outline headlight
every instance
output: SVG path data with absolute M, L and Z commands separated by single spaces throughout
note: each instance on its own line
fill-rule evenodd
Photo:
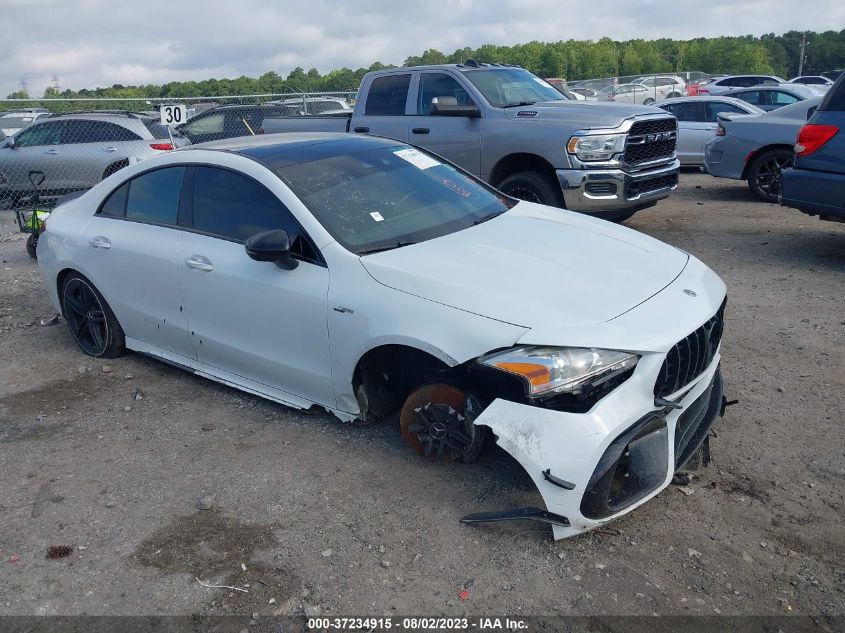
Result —
M 567 149 L 570 154 L 575 154 L 579 160 L 586 161 L 601 161 L 611 159 L 614 154 L 624 151 L 627 134 L 610 134 L 608 135 L 599 135 L 573 136 L 569 141 L 567 145 Z
M 569 348 L 524 346 L 490 354 L 479 359 L 480 364 L 514 374 L 522 378 L 526 385 L 528 395 L 532 397 L 560 393 L 576 393 L 589 384 L 595 386 L 635 366 L 640 356 L 626 352 L 588 348 Z

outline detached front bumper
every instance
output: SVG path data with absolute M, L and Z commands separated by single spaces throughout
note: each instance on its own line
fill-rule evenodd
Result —
M 567 169 L 555 170 L 562 190 L 566 209 L 604 217 L 613 212 L 620 216 L 628 211 L 651 204 L 666 197 L 677 187 L 680 164 L 677 159 L 668 164 L 657 168 L 635 172 L 626 172 L 620 169 Z
M 682 409 L 655 407 L 652 392 L 665 355 L 651 354 L 642 357 L 633 375 L 586 414 L 578 414 L 551 410 L 497 399 L 475 420 L 475 424 L 488 426 L 498 438 L 497 443 L 520 463 L 535 483 L 551 516 L 560 520 L 552 522 L 554 539 L 567 538 L 598 527 L 634 509 L 657 494 L 671 482 L 673 475 L 701 445 L 722 408 L 723 389 L 718 352 L 708 367 L 699 377 L 668 399 L 680 404 Z

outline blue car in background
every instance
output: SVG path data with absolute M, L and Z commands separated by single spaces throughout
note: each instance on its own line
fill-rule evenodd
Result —
M 816 111 L 799 132 L 795 148 L 794 165 L 782 171 L 779 201 L 783 205 L 796 208 L 810 215 L 818 215 L 820 219 L 845 222 L 845 74 L 842 74 L 829 90 Z

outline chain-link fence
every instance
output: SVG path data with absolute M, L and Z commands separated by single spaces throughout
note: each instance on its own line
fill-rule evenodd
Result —
M 10 208 L 24 211 L 24 224 L 32 222 L 31 211 L 49 206 L 63 195 L 88 188 L 125 166 L 185 145 L 260 133 L 264 117 L 291 117 L 321 115 L 347 116 L 354 104 L 355 92 L 329 93 L 240 95 L 220 97 L 145 99 L 90 98 L 86 99 L 0 100 L 0 209 Z M 161 122 L 161 109 L 173 105 L 182 105 L 176 117 L 171 117 L 166 125 Z
M 650 104 L 664 99 L 685 96 L 696 96 L 698 84 L 710 79 L 711 75 L 698 71 L 679 71 L 673 72 L 588 79 L 567 82 L 569 90 L 577 93 L 589 100 L 614 101 L 623 103 Z

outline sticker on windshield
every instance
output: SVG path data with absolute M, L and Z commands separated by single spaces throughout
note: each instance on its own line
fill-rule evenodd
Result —
M 369 214 L 376 222 L 380 222 L 384 220 L 383 216 L 378 212 L 372 212 Z
M 393 152 L 394 154 L 412 164 L 422 170 L 441 165 L 440 162 L 424 154 L 413 148 L 408 148 L 399 150 Z

